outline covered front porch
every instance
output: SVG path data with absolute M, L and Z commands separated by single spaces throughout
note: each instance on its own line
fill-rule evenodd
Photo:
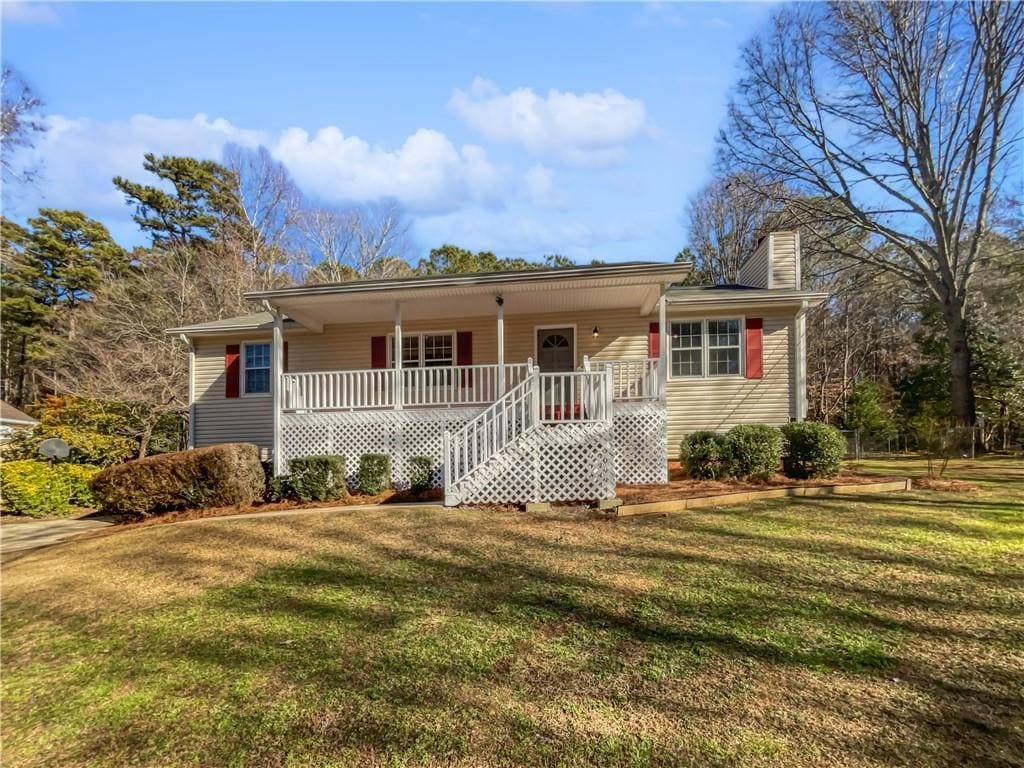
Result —
M 430 456 L 436 460 L 436 484 L 445 486 L 448 502 L 545 500 L 559 498 L 600 498 L 613 491 L 615 481 L 657 482 L 664 471 L 664 398 L 668 339 L 656 330 L 664 326 L 665 288 L 680 272 L 678 266 L 645 264 L 526 273 L 427 278 L 292 289 L 258 294 L 274 317 L 271 352 L 275 471 L 282 474 L 293 457 L 330 452 L 356 458 L 365 451 L 392 455 L 396 481 L 402 482 L 412 456 Z M 657 459 L 638 462 L 621 444 L 637 444 L 637 434 L 649 435 L 642 451 Z M 534 476 L 554 471 L 575 481 L 554 489 Z M 533 477 L 498 494 L 493 486 L 518 473 Z M 546 451 L 554 461 L 534 467 Z M 596 476 L 598 483 L 574 482 Z

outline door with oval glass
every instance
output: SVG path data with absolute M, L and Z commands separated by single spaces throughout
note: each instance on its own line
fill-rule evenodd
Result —
M 545 328 L 537 330 L 537 364 L 543 374 L 560 373 L 569 373 L 575 370 L 575 360 L 574 327 L 563 327 L 561 328 Z M 571 418 L 577 406 L 578 400 L 575 395 L 573 377 L 569 376 L 545 376 L 542 392 L 543 418 L 548 419 L 562 419 Z

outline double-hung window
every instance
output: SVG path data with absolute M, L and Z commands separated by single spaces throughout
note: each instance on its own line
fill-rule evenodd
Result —
M 271 345 L 265 342 L 258 343 L 245 343 L 244 348 L 244 394 L 265 394 L 270 392 Z
M 670 373 L 674 377 L 702 377 L 733 376 L 741 374 L 741 339 L 742 319 L 713 319 L 670 323 Z
M 737 318 L 728 320 L 707 320 L 708 362 L 708 376 L 740 375 L 740 322 Z
M 455 339 L 453 333 L 433 333 L 407 334 L 403 333 L 402 338 L 402 368 L 434 367 L 453 366 L 454 362 Z
M 671 342 L 670 347 L 672 376 L 703 376 L 703 366 L 702 321 L 693 322 L 677 323 L 671 323 Z

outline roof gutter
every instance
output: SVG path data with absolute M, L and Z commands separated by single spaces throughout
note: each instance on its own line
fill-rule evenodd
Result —
M 578 279 L 669 274 L 682 278 L 691 271 L 693 265 L 688 262 L 675 263 L 660 263 L 593 266 L 521 272 L 497 272 L 370 281 L 362 281 L 295 287 L 247 293 L 245 297 L 251 300 L 350 293 L 359 294 L 383 292 L 404 289 L 500 285 L 514 285 L 562 281 Z

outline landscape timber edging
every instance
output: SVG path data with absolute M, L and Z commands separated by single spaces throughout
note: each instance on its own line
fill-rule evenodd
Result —
M 818 496 L 842 494 L 855 494 L 904 491 L 911 490 L 911 478 L 899 478 L 874 483 L 809 486 L 798 486 L 768 489 L 761 491 L 746 491 L 713 495 L 698 496 L 652 502 L 622 505 L 618 507 L 617 516 L 622 517 L 649 515 L 660 515 L 698 508 L 725 505 L 783 497 Z

